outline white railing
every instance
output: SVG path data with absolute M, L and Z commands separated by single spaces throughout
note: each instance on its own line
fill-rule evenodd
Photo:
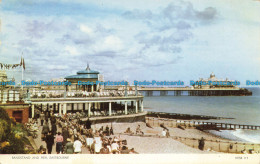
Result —
M 125 95 L 125 91 L 110 91 L 96 92 L 78 91 L 72 91 L 68 92 L 60 91 L 33 91 L 30 95 L 31 98 L 64 98 L 64 95 L 65 93 L 67 98 L 80 97 L 124 97 Z M 128 91 L 127 94 L 129 96 L 135 96 L 135 91 Z M 138 96 L 142 95 L 140 94 L 142 93 L 138 93 Z

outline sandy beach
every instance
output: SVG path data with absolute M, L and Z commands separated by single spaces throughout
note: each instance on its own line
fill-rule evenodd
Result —
M 151 128 L 147 127 L 144 122 L 137 122 L 133 123 L 112 123 L 113 128 L 114 130 L 115 136 L 120 136 L 121 139 L 127 139 L 127 146 L 130 148 L 134 148 L 136 152 L 143 154 L 149 154 L 172 153 L 201 153 L 205 154 L 206 153 L 218 153 L 220 152 L 208 151 L 206 150 L 202 151 L 197 148 L 193 148 L 171 138 L 162 138 L 162 132 L 163 128 L 159 127 L 155 127 Z M 178 128 L 168 128 L 171 136 L 181 137 L 194 138 L 198 139 L 202 137 L 208 140 L 221 140 L 226 141 L 228 140 L 213 135 L 209 133 L 200 131 L 196 129 L 187 129 L 183 130 Z M 132 132 L 135 132 L 136 128 L 139 124 L 145 135 L 151 135 L 154 137 L 132 136 L 127 134 L 123 134 L 129 126 Z M 92 128 L 97 130 L 103 126 L 105 128 L 107 124 L 110 128 L 111 123 L 104 123 L 92 125 Z

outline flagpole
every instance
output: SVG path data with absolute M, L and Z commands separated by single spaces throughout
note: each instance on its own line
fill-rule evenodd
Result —
M 23 51 L 22 53 L 22 59 L 21 57 L 22 63 L 21 67 L 22 71 L 22 82 L 23 80 L 23 59 L 22 61 L 23 57 Z M 23 91 L 23 86 L 21 82 L 21 87 Z

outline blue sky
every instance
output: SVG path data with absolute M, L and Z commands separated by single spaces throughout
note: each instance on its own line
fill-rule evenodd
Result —
M 89 61 L 91 69 L 100 71 L 104 76 L 106 80 L 141 80 L 156 80 L 183 81 L 196 80 L 200 77 L 207 78 L 212 71 L 217 77 L 238 80 L 243 83 L 247 80 L 260 80 L 260 27 L 260 1 L 226 0 L 211 1 L 205 0 L 194 0 L 190 1 L 174 0 L 113 1 L 103 0 L 94 1 L 80 0 L 71 1 L 67 0 L 10 0 L 1 2 L 0 13 L 2 25 L 1 29 L 0 62 L 5 63 L 19 63 L 22 51 L 23 52 L 26 64 L 25 78 L 32 80 L 48 80 L 74 74 L 79 70 L 85 69 Z M 21 75 L 21 69 L 8 71 L 8 76 L 15 76 L 19 82 Z

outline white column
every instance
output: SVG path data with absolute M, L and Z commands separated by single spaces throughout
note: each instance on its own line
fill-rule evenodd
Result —
M 109 116 L 113 115 L 112 114 L 111 103 L 111 102 L 109 102 Z
M 62 104 L 60 102 L 59 107 L 59 115 L 63 114 L 62 113 Z
M 35 114 L 34 109 L 34 105 L 33 103 L 31 107 L 32 109 L 32 118 L 34 118 L 34 112 Z
M 143 100 L 141 100 L 141 112 L 143 112 Z
M 127 109 L 127 101 L 125 101 L 125 114 L 127 115 L 128 114 Z
M 67 105 L 65 102 L 63 105 L 63 114 L 66 114 L 67 113 L 66 109 Z
M 91 92 L 95 91 L 94 90 L 94 86 L 92 84 L 91 86 Z
M 136 113 L 138 113 L 138 101 L 136 99 Z
M 99 108 L 98 107 L 98 103 L 96 101 L 94 104 L 95 109 Z
M 91 103 L 89 103 L 88 108 L 88 117 L 90 117 L 91 105 Z
M 99 85 L 100 84 L 96 85 L 96 91 L 100 90 L 99 89 Z

